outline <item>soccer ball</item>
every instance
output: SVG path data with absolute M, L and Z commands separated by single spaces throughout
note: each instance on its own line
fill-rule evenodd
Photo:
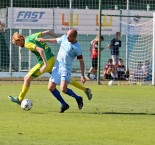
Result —
M 21 103 L 21 108 L 26 111 L 27 111 L 31 109 L 33 104 L 32 105 L 32 101 L 28 99 L 24 99 Z
M 111 79 L 108 83 L 109 87 L 110 86 L 114 85 L 114 81 L 112 80 Z

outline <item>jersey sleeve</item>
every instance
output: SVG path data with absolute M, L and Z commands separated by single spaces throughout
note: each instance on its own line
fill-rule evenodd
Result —
M 37 37 L 42 37 L 42 32 L 35 33 L 37 34 Z
M 78 59 L 82 59 L 83 58 L 82 55 L 82 50 L 80 46 L 78 46 L 78 48 L 76 52 L 77 58 Z
M 65 39 L 63 38 L 68 36 L 64 35 L 63 36 L 56 38 L 57 43 L 60 44 L 61 44 L 63 39 Z

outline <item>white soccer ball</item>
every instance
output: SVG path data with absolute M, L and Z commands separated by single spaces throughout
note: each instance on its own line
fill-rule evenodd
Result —
M 114 81 L 112 80 L 111 79 L 108 83 L 109 87 L 110 86 L 114 85 Z
M 21 108 L 26 111 L 27 111 L 31 109 L 33 104 L 32 105 L 32 101 L 28 99 L 24 99 L 21 103 Z

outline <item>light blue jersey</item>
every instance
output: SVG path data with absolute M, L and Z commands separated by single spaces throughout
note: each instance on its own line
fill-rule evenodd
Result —
M 73 43 L 70 43 L 67 38 L 67 35 L 63 35 L 63 36 L 56 39 L 58 44 L 60 44 L 60 47 L 57 57 L 52 73 L 50 80 L 53 82 L 54 82 L 59 85 L 62 80 L 65 80 L 69 82 L 67 83 L 70 83 L 72 67 L 72 64 L 75 57 L 82 56 L 82 50 L 80 46 L 77 42 Z
M 57 43 L 61 44 L 60 45 L 60 48 L 57 56 L 57 60 L 59 63 L 59 69 L 61 69 L 64 68 L 62 69 L 72 70 L 72 63 L 75 57 L 82 55 L 82 51 L 80 45 L 76 42 L 74 43 L 70 43 L 67 38 L 67 35 L 66 35 L 61 36 L 63 37 L 57 38 Z

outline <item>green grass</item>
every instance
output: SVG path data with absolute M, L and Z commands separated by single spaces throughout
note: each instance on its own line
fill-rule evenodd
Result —
M 31 87 L 26 97 L 33 101 L 33 108 L 29 111 L 24 111 L 17 105 L 11 102 L 7 98 L 8 95 L 17 95 L 21 89 L 22 83 L 10 82 L 8 83 L 0 82 L 0 145 L 154 145 L 155 143 L 155 87 L 151 86 L 113 86 L 90 84 L 88 83 L 84 86 L 89 86 L 92 90 L 94 95 L 91 101 L 88 100 L 83 92 L 70 86 L 73 90 L 83 97 L 84 101 L 84 108 L 79 111 L 75 100 L 63 94 L 63 96 L 70 106 L 70 109 L 63 114 L 59 113 L 60 105 L 52 95 L 48 92 L 46 83 L 41 84 L 41 82 L 37 83 L 33 82 Z

